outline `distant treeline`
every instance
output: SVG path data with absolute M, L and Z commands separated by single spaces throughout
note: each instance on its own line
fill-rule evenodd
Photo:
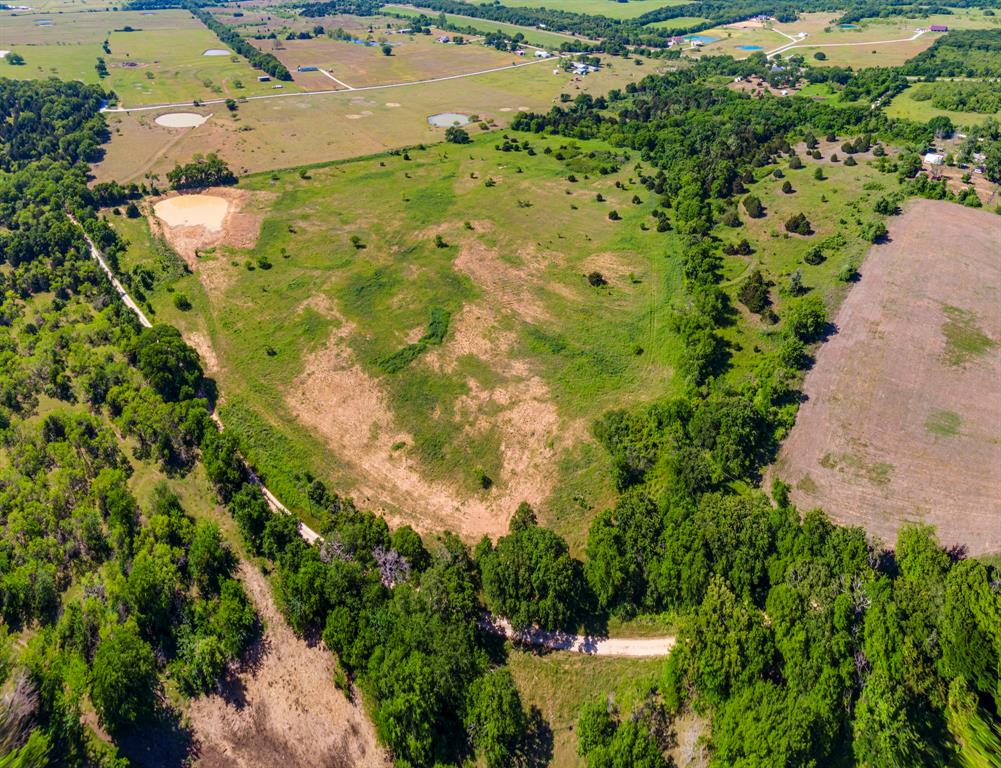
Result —
M 216 19 L 207 11 L 203 10 L 202 4 L 188 0 L 135 0 L 127 6 L 131 9 L 148 9 L 181 8 L 187 10 L 218 36 L 220 41 L 232 48 L 235 52 L 248 60 L 252 66 L 265 72 L 277 79 L 288 82 L 293 79 L 288 69 L 272 54 L 260 51 L 247 41 L 236 31 Z

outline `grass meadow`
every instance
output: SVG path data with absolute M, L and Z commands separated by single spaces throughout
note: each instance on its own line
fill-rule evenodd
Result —
M 932 100 L 917 100 L 913 98 L 915 88 L 927 86 L 913 86 L 895 97 L 884 109 L 890 117 L 905 118 L 921 122 L 925 122 L 937 116 L 948 116 L 956 126 L 970 126 L 977 125 L 992 117 L 1001 121 L 1001 111 L 991 115 L 982 113 L 958 111 L 942 109 L 932 106 Z
M 256 175 L 241 181 L 262 221 L 260 237 L 251 249 L 218 248 L 202 255 L 194 273 L 169 285 L 190 298 L 193 311 L 176 310 L 166 284 L 151 292 L 156 313 L 210 346 L 222 392 L 222 419 L 243 437 L 250 457 L 288 504 L 306 509 L 307 476 L 288 475 L 289 456 L 338 487 L 359 489 L 359 496 L 401 521 L 416 513 L 426 528 L 455 523 L 432 490 L 447 486 L 454 499 L 502 517 L 493 530 L 504 528 L 508 489 L 520 488 L 516 467 L 536 461 L 554 481 L 541 505 L 542 516 L 580 550 L 592 515 L 612 498 L 607 459 L 589 435 L 591 421 L 607 409 L 651 400 L 683 389 L 672 375 L 679 348 L 669 321 L 682 296 L 676 235 L 653 231 L 654 198 L 635 182 L 637 157 L 629 157 L 615 174 L 601 175 L 562 138 L 529 138 L 536 155 L 497 150 L 503 136 L 493 131 L 467 146 L 439 145 L 401 155 L 377 156 L 304 171 Z M 836 277 L 846 263 L 859 264 L 867 247 L 862 229 L 878 218 L 872 210 L 874 200 L 897 183 L 862 163 L 852 168 L 823 161 L 826 180 L 814 179 L 815 161 L 806 158 L 804 169 L 762 178 L 753 188 L 766 207 L 766 217 L 718 231 L 725 243 L 749 238 L 753 255 L 726 257 L 726 287 L 738 320 L 723 332 L 731 346 L 733 381 L 753 374 L 761 352 L 779 343 L 777 328 L 748 313 L 736 299 L 742 281 L 757 267 L 769 281 L 772 305 L 780 317 L 787 306 L 790 275 L 800 269 L 805 291 L 818 291 L 833 308 L 848 290 Z M 349 401 L 363 423 L 342 423 L 322 407 L 302 408 L 294 393 L 324 390 L 376 392 L 366 401 Z M 442 347 L 431 347 L 398 372 L 387 372 L 384 362 L 426 333 L 429 315 L 437 307 L 452 318 Z M 136 221 L 113 219 L 135 246 L 125 261 L 127 268 L 154 252 Z M 784 221 L 797 212 L 806 212 L 816 233 L 808 238 L 785 233 Z M 827 259 L 815 267 L 802 262 L 808 248 L 822 244 Z M 512 457 L 511 443 L 528 445 L 538 456 Z M 609 151 L 599 144 L 579 142 L 581 152 Z M 594 288 L 586 277 L 599 271 L 607 284 Z M 376 479 L 362 477 L 370 463 L 380 468 Z M 544 440 L 531 429 L 535 420 L 547 431 Z M 780 192 L 785 178 L 793 182 L 793 194 Z M 484 474 L 495 484 L 487 491 L 479 485 Z M 264 258 L 272 267 L 247 269 Z
M 507 664 L 526 706 L 537 708 L 551 729 L 553 753 L 550 765 L 554 768 L 575 768 L 586 765 L 584 759 L 577 755 L 577 737 L 575 731 L 580 708 L 586 702 L 611 700 L 620 711 L 627 712 L 635 705 L 639 705 L 656 685 L 664 669 L 664 659 L 632 659 L 582 655 L 556 652 L 543 656 L 512 649 L 507 654 Z

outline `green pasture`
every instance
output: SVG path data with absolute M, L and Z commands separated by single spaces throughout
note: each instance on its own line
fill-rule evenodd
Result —
M 97 43 L 90 44 L 18 45 L 11 46 L 11 50 L 21 55 L 25 61 L 24 65 L 17 66 L 8 64 L 5 60 L 0 62 L 0 76 L 15 79 L 39 79 L 53 77 L 69 80 L 79 80 L 89 84 L 96 84 L 100 79 L 95 68 L 98 56 L 102 55 L 101 45 Z
M 601 144 L 528 136 L 535 153 L 498 151 L 503 136 L 493 131 L 464 146 L 438 145 L 402 156 L 386 155 L 312 169 L 246 177 L 241 185 L 256 195 L 264 219 L 258 244 L 244 251 L 224 247 L 201 255 L 208 291 L 194 274 L 158 286 L 149 293 L 157 316 L 209 339 L 218 358 L 223 420 L 243 437 L 250 458 L 287 503 L 304 508 L 308 478 L 288 476 L 286 467 L 300 464 L 344 489 L 357 483 L 318 433 L 292 415 L 285 400 L 307 357 L 338 332 L 368 376 L 383 390 L 394 424 L 413 438 L 399 449 L 429 478 L 452 480 L 471 496 L 477 494 L 479 472 L 503 478 L 500 436 L 495 429 L 475 430 L 473 424 L 496 413 L 488 407 L 470 420 L 460 406 L 474 390 L 504 387 L 518 365 L 543 379 L 562 424 L 583 434 L 559 460 L 559 483 L 542 513 L 576 548 L 581 546 L 590 516 L 611 498 L 606 456 L 587 436 L 591 421 L 605 411 L 681 391 L 683 384 L 671 376 L 680 346 L 670 327 L 672 314 L 682 299 L 678 236 L 656 232 L 651 214 L 657 199 L 638 184 L 635 154 L 618 171 L 603 176 L 588 152 L 609 150 Z M 734 382 L 754 374 L 762 350 L 778 345 L 778 328 L 747 312 L 736 298 L 743 280 L 757 267 L 767 276 L 773 309 L 781 316 L 788 305 L 790 275 L 799 268 L 805 292 L 818 291 L 833 308 L 848 288 L 836 278 L 847 262 L 859 265 L 868 246 L 862 228 L 879 217 L 871 210 L 875 198 L 896 188 L 896 181 L 866 166 L 823 165 L 827 180 L 813 179 L 815 160 L 805 159 L 806 169 L 786 172 L 796 192 L 787 195 L 767 168 L 752 190 L 765 204 L 766 217 L 750 221 L 741 207 L 742 227 L 717 229 L 725 243 L 749 238 L 754 255 L 726 257 L 724 286 L 736 308 L 735 323 L 722 332 L 730 344 Z M 490 356 L 478 351 L 458 355 L 452 368 L 429 362 L 427 351 L 391 374 L 385 362 L 425 333 L 431 311 L 441 309 L 452 315 L 446 342 L 460 332 L 463 308 L 488 313 L 511 343 Z M 136 222 L 115 220 L 136 246 L 124 260 L 128 268 L 158 251 L 129 230 Z M 806 212 L 816 233 L 808 238 L 785 233 L 784 222 L 797 212 Z M 814 267 L 803 263 L 807 249 L 823 244 L 827 260 Z M 194 306 L 190 312 L 176 310 L 170 291 L 185 293 Z M 594 288 L 586 277 L 598 271 L 607 284 Z
M 653 28 L 672 30 L 677 30 L 681 33 L 694 26 L 706 23 L 710 20 L 703 17 L 685 16 L 680 16 L 668 20 L 652 23 L 646 26 Z
M 914 99 L 915 88 L 928 86 L 913 86 L 898 95 L 883 109 L 889 116 L 897 118 L 905 118 L 921 122 L 925 122 L 937 116 L 948 116 L 956 126 L 971 126 L 980 124 L 990 117 L 1001 120 L 1001 111 L 992 115 L 974 112 L 958 111 L 942 109 L 933 106 L 931 100 L 920 100 Z M 935 87 L 945 87 L 945 82 L 937 83 Z
M 203 56 L 205 50 L 225 47 L 210 29 L 199 27 L 180 30 L 155 30 L 136 32 L 113 32 L 110 37 L 111 56 L 105 56 L 110 76 L 104 83 L 116 92 L 122 104 L 127 106 L 228 97 L 234 98 L 272 92 L 273 82 L 259 83 L 256 78 L 260 73 L 252 68 L 247 60 L 235 54 L 228 56 Z M 300 90 L 294 83 L 283 83 L 284 90 Z
M 898 191 L 899 185 L 894 176 L 880 173 L 861 159 L 855 167 L 842 165 L 846 154 L 839 151 L 840 164 L 814 160 L 800 153 L 805 168 L 791 171 L 786 163 L 779 165 L 784 175 L 781 179 L 767 173 L 750 191 L 762 200 L 766 216 L 751 220 L 740 206 L 742 227 L 717 229 L 724 242 L 735 243 L 746 236 L 755 251 L 752 255 L 726 258 L 724 287 L 741 316 L 740 320 L 722 332 L 731 345 L 732 379 L 753 376 L 762 351 L 775 349 L 781 340 L 779 328 L 748 312 L 738 299 L 739 288 L 753 270 L 760 269 L 768 283 L 772 310 L 780 317 L 795 298 L 789 290 L 793 272 L 800 271 L 804 295 L 815 292 L 822 296 L 831 313 L 840 305 L 850 286 L 838 278 L 846 265 L 860 266 L 871 244 L 863 234 L 867 226 L 884 218 L 873 211 L 875 200 Z M 784 222 L 797 213 L 805 213 L 815 233 L 806 237 L 786 232 Z M 807 264 L 803 257 L 816 245 L 823 249 L 824 261 L 818 265 Z M 790 180 L 794 191 L 789 194 L 781 192 L 782 183 Z M 818 166 L 822 167 L 826 179 L 819 181 L 813 177 Z

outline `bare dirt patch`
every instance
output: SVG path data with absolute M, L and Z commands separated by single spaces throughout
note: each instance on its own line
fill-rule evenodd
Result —
M 872 247 L 862 269 L 861 283 L 852 289 L 836 318 L 837 333 L 819 349 L 815 366 L 804 382 L 805 402 L 774 470 L 793 487 L 793 500 L 802 508 L 822 506 L 837 522 L 862 525 L 892 544 L 900 523 L 910 520 L 936 524 L 941 542 L 965 545 L 975 554 L 1001 550 L 1001 217 L 947 202 L 921 200 L 911 204 L 905 214 L 890 221 L 890 242 Z
M 398 427 L 381 384 L 358 364 L 344 340 L 353 330 L 346 322 L 332 334 L 326 346 L 307 356 L 303 373 L 292 382 L 285 399 L 298 419 L 321 435 L 358 480 L 354 493 L 364 505 L 377 509 L 393 523 L 408 523 L 425 532 L 437 532 L 445 525 L 471 541 L 485 534 L 495 538 L 506 532 L 509 518 L 521 500 L 539 506 L 551 494 L 556 476 L 556 462 L 566 438 L 546 383 L 529 372 L 527 363 L 506 360 L 504 351 L 514 338 L 499 330 L 485 308 L 466 308 L 454 318 L 453 331 L 443 346 L 428 355 L 427 365 L 453 371 L 460 356 L 474 354 L 492 365 L 502 365 L 506 373 L 499 382 L 486 388 L 468 379 L 469 394 L 458 400 L 456 417 L 475 432 L 497 430 L 503 469 L 490 490 L 471 494 L 449 481 L 428 478 L 422 465 L 399 446 L 413 445 L 413 437 Z M 498 341 L 502 348 L 492 347 Z
M 531 323 L 537 323 L 549 319 L 549 314 L 534 292 L 542 283 L 541 277 L 547 264 L 551 259 L 533 246 L 526 247 L 517 254 L 516 260 L 505 260 L 498 249 L 490 247 L 474 236 L 460 242 L 459 251 L 454 263 L 455 268 L 468 276 L 507 313 Z M 482 223 L 476 223 L 477 230 L 481 229 Z
M 189 226 L 179 225 L 171 226 L 155 215 L 149 215 L 150 230 L 156 235 L 162 236 L 184 260 L 210 295 L 219 295 L 233 280 L 233 269 L 228 260 L 214 256 L 213 251 L 220 247 L 230 247 L 238 249 L 252 248 L 257 242 L 263 217 L 262 207 L 268 196 L 261 192 L 251 193 L 245 190 L 228 187 L 205 189 L 206 194 L 227 200 L 228 208 L 218 228 L 200 225 Z M 168 197 L 153 201 L 154 206 L 163 200 L 172 198 Z
M 198 224 L 189 226 L 181 225 L 173 226 L 155 217 L 151 221 L 152 225 L 159 228 L 163 235 L 178 254 L 182 256 L 192 269 L 197 271 L 197 255 L 199 250 L 223 245 L 242 249 L 254 247 L 259 235 L 262 218 L 260 214 L 250 210 L 248 205 L 252 194 L 245 190 L 227 187 L 204 189 L 206 195 L 223 199 L 229 204 L 226 213 L 217 227 L 214 222 L 208 226 Z M 154 201 L 153 205 L 178 196 L 171 195 Z
M 205 768 L 290 768 L 322 766 L 333 768 L 389 765 L 385 755 L 376 743 L 374 730 L 358 702 L 351 702 L 333 684 L 334 661 L 332 655 L 320 645 L 311 645 L 291 632 L 275 606 L 265 577 L 255 568 L 243 562 L 238 573 L 267 627 L 245 667 L 237 671 L 221 693 L 199 698 L 191 704 L 190 717 L 199 756 L 196 765 Z

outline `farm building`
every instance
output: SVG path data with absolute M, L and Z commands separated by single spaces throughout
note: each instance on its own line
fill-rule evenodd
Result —
M 923 162 L 929 165 L 942 165 L 945 159 L 943 155 L 929 152 L 923 156 Z
M 548 51 L 542 50 L 536 50 L 534 55 L 538 58 L 548 58 L 552 55 Z
M 256 79 L 260 82 L 267 82 L 271 80 L 270 76 L 266 75 L 261 75 Z
M 930 32 L 948 32 L 948 26 L 944 25 L 930 25 Z

